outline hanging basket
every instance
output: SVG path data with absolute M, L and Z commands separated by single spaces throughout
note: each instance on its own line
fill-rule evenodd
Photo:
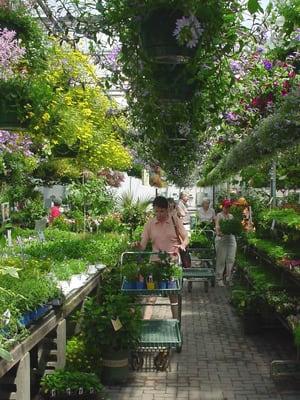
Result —
M 164 8 L 159 8 L 154 10 L 146 17 L 144 19 L 141 24 L 141 42 L 144 50 L 147 56 L 157 63 L 168 64 L 183 64 L 188 62 L 195 53 L 195 49 L 190 49 L 184 46 L 180 46 L 173 33 L 176 27 L 176 21 L 183 16 L 183 12 L 180 10 Z
M 12 103 L 11 101 L 6 101 L 5 98 L 1 98 L 3 99 L 0 99 L 0 129 L 5 130 L 11 130 L 20 129 L 24 127 L 19 118 L 18 109 L 17 105 Z
M 154 85 L 158 98 L 162 99 L 171 100 L 188 100 L 192 98 L 194 94 L 196 89 L 196 85 L 193 81 L 187 70 L 185 65 L 179 64 L 156 64 L 153 70 L 153 77 Z

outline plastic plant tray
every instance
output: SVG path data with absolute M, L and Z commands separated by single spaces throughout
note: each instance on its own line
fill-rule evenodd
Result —
M 182 341 L 179 321 L 175 319 L 170 319 L 166 320 L 142 320 L 142 331 L 140 340 L 139 345 L 140 348 L 177 348 L 181 346 Z
M 183 278 L 197 278 L 210 279 L 215 277 L 215 272 L 213 268 L 184 268 L 183 271 Z
M 122 283 L 121 290 L 123 292 L 128 294 L 139 295 L 148 296 L 152 295 L 175 294 L 179 293 L 182 289 L 182 281 L 180 280 L 174 280 L 175 286 L 176 287 L 172 288 L 160 289 L 159 288 L 151 289 L 143 288 L 145 289 L 130 289 L 126 288 L 126 279 L 124 278 Z

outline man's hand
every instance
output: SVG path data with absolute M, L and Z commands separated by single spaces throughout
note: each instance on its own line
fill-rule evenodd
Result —
M 133 248 L 137 248 L 140 249 L 141 247 L 141 243 L 138 241 L 134 242 L 131 244 L 132 249 Z
M 185 250 L 186 248 L 187 247 L 182 244 L 178 245 L 175 245 L 173 246 L 181 250 Z

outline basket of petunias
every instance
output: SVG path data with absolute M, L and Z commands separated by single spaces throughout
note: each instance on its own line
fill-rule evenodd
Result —
M 233 219 L 222 219 L 220 222 L 220 228 L 223 235 L 228 235 L 232 234 L 235 235 L 239 235 L 242 233 L 243 229 L 243 227 L 241 221 L 236 218 L 231 218 Z

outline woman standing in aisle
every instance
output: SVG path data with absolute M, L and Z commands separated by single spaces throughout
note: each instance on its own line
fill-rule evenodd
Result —
M 199 216 L 200 222 L 214 222 L 215 218 L 215 211 L 214 209 L 210 207 L 210 201 L 208 198 L 204 198 L 202 202 L 202 206 L 199 209 Z
M 233 215 L 230 214 L 231 200 L 225 199 L 222 203 L 222 211 L 216 215 L 216 237 L 215 241 L 216 253 L 216 276 L 217 282 L 219 286 L 224 286 L 223 275 L 225 270 L 225 280 L 228 284 L 231 279 L 233 264 L 234 266 L 237 245 L 235 236 L 232 234 L 225 235 L 221 233 L 220 222 L 222 220 L 233 219 Z

